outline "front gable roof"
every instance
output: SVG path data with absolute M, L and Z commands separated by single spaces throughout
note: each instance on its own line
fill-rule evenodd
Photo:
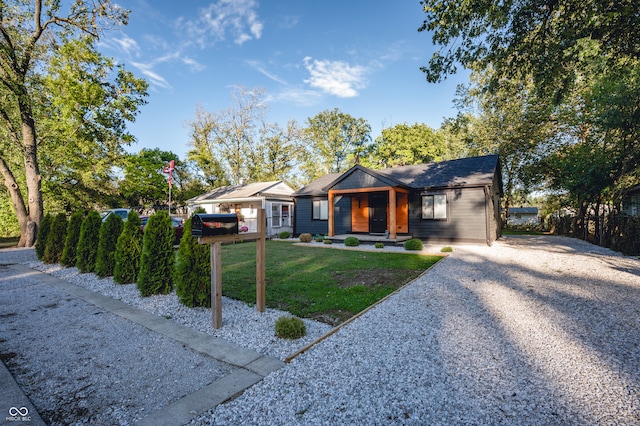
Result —
M 293 193 L 293 189 L 281 181 L 272 181 L 268 182 L 258 182 L 241 185 L 232 185 L 218 188 L 206 193 L 187 200 L 188 203 L 194 203 L 206 201 L 232 199 L 247 198 L 265 196 L 273 194 L 289 196 Z

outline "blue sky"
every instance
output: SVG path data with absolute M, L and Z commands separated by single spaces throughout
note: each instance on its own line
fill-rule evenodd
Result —
M 357 118 L 364 118 L 372 127 L 372 138 L 377 137 L 383 128 L 402 123 L 424 123 L 437 129 L 445 118 L 457 114 L 452 102 L 457 84 L 467 81 L 467 73 L 451 76 L 442 84 L 427 83 L 419 67 L 426 64 L 435 50 L 429 34 L 417 32 L 425 17 L 418 0 L 373 0 L 365 2 L 338 0 L 308 1 L 304 0 L 120 0 L 118 4 L 131 11 L 129 25 L 106 33 L 100 44 L 101 50 L 150 83 L 148 102 L 130 129 L 139 141 L 129 150 L 136 151 L 144 147 L 173 151 L 184 159 L 188 150 L 189 134 L 187 122 L 194 119 L 197 104 L 212 112 L 231 107 L 234 87 L 265 88 L 268 108 L 267 120 L 285 126 L 290 119 L 304 127 L 307 119 L 324 110 L 336 108 Z

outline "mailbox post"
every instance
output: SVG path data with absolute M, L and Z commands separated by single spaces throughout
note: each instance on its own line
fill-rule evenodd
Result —
M 211 290 L 212 328 L 217 329 L 222 326 L 222 265 L 221 244 L 225 242 L 246 241 L 256 240 L 256 308 L 260 313 L 265 311 L 265 296 L 266 292 L 265 277 L 266 229 L 266 215 L 264 209 L 258 209 L 258 232 L 252 233 L 238 233 L 238 217 L 234 214 L 195 214 L 192 219 L 192 236 L 197 237 L 200 244 L 210 244 L 211 280 Z

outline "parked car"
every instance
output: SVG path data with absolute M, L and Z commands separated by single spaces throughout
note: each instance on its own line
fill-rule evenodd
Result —
M 131 209 L 123 208 L 118 208 L 116 209 L 111 209 L 103 211 L 100 213 L 102 221 L 104 222 L 107 218 L 109 215 L 114 214 L 122 218 L 123 221 L 127 221 L 128 215 Z
M 182 237 L 184 230 L 183 223 L 183 219 L 180 217 L 171 217 L 172 225 L 174 229 L 175 235 L 174 245 L 178 245 Z M 141 216 L 140 218 L 142 223 L 141 228 L 144 232 L 144 228 L 148 222 L 149 216 Z

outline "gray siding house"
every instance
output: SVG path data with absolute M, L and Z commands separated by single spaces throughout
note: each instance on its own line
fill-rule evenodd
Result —
M 417 165 L 397 167 L 381 170 L 374 170 L 358 165 L 343 173 L 326 175 L 293 193 L 296 205 L 294 232 L 298 234 L 306 232 L 331 236 L 347 234 L 364 234 L 388 237 L 391 241 L 407 236 L 435 242 L 481 242 L 491 245 L 501 234 L 500 201 L 502 194 L 502 180 L 498 155 L 490 155 Z

